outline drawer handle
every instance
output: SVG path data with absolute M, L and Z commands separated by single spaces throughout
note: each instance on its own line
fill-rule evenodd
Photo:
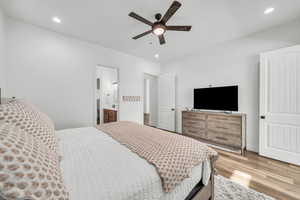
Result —
M 228 120 L 228 118 L 217 117 L 214 119 L 219 120 Z
M 229 139 L 222 137 L 217 136 L 214 138 L 222 140 L 226 140 L 227 141 Z

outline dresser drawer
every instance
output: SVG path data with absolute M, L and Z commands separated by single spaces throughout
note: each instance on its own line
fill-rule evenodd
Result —
M 226 145 L 233 147 L 237 147 L 237 148 L 241 147 L 242 144 L 241 137 L 236 136 L 222 133 L 218 132 L 211 131 L 209 130 L 207 135 L 207 139 L 217 143 L 219 144 Z
M 210 114 L 212 115 L 208 115 L 208 122 L 213 121 L 217 123 L 229 123 L 240 124 L 240 125 L 242 124 L 241 117 L 237 116 L 230 116 L 216 115 Z
M 188 119 L 189 120 L 184 120 L 182 126 L 186 127 L 190 127 L 202 129 L 205 129 L 206 126 L 205 121 L 198 120 L 194 120 Z
M 241 124 L 236 123 L 220 122 L 212 121 L 208 121 L 207 125 L 209 130 L 217 132 L 227 133 L 239 136 L 241 135 L 241 128 L 242 130 Z
M 182 118 L 185 120 L 200 120 L 205 121 L 206 119 L 206 115 L 204 114 L 193 112 L 183 112 L 182 114 Z
M 190 127 L 183 127 L 183 134 L 186 135 L 197 137 L 202 138 L 206 138 L 205 129 Z

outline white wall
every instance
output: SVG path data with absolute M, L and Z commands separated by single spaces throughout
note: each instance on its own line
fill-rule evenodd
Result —
M 4 97 L 6 88 L 6 74 L 5 67 L 6 69 L 5 59 L 6 57 L 5 52 L 6 54 L 5 45 L 6 38 L 5 21 L 5 17 L 0 7 L 0 87 L 2 90 L 2 97 Z
M 13 19 L 7 19 L 8 42 L 8 68 L 7 72 L 8 78 L 8 89 L 9 95 L 27 99 L 38 106 L 54 120 L 58 129 L 74 127 L 89 126 L 93 125 L 95 102 L 95 89 L 96 85 L 95 81 L 96 67 L 99 64 L 105 66 L 110 66 L 119 68 L 120 78 L 120 96 L 143 96 L 143 81 L 144 73 L 159 74 L 160 70 L 159 64 L 150 62 L 140 58 L 132 56 L 113 50 L 65 36 L 31 25 L 20 22 Z M 143 102 L 124 102 L 120 101 L 120 120 L 128 120 L 143 123 Z
M 195 55 L 170 63 L 162 64 L 161 69 L 162 73 L 176 73 L 178 78 L 177 99 L 178 112 L 177 117 L 177 130 L 181 133 L 181 110 L 187 107 L 193 108 L 193 88 L 209 87 L 210 84 L 214 86 L 231 85 L 239 84 L 239 104 L 240 112 L 247 113 L 247 149 L 254 151 L 258 151 L 259 143 L 259 132 L 258 128 L 259 124 L 259 53 L 270 50 L 293 45 L 300 43 L 300 20 L 281 26 L 237 40 L 228 42 L 207 50 L 195 53 Z

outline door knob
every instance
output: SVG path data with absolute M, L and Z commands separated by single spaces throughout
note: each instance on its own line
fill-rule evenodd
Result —
M 175 111 L 175 108 L 172 108 L 171 111 Z
M 262 119 L 264 119 L 267 118 L 263 115 L 259 117 Z

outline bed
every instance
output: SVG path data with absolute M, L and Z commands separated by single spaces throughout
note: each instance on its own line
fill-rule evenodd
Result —
M 33 199 L 42 200 L 46 199 L 63 200 L 203 200 L 214 199 L 214 163 L 217 158 L 217 153 L 206 145 L 193 139 L 150 127 L 127 121 L 114 122 L 95 127 L 78 128 L 56 131 L 53 121 L 36 107 L 30 103 L 20 100 L 12 100 L 4 104 L 0 104 L 0 193 L 0 198 L 9 200 L 22 199 Z
M 154 166 L 149 163 L 113 139 L 105 133 L 93 127 L 68 129 L 55 132 L 59 139 L 60 155 L 62 156 L 61 167 L 66 185 L 70 194 L 70 199 L 75 200 L 107 200 L 180 200 L 205 200 L 214 198 L 214 182 L 212 178 L 214 175 L 214 163 L 216 156 L 194 167 L 190 176 L 182 182 L 172 191 L 167 193 L 163 191 L 161 180 Z

